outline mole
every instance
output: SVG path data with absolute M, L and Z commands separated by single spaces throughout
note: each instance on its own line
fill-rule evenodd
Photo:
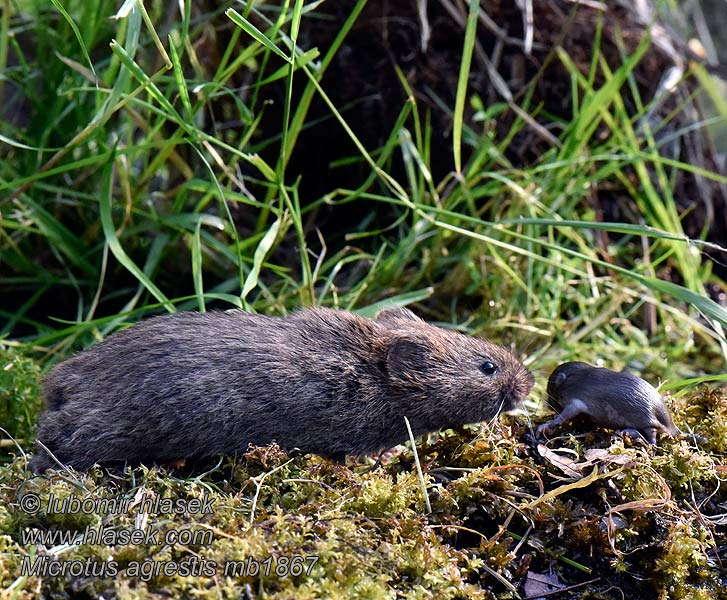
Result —
M 550 375 L 547 386 L 548 398 L 563 410 L 560 414 L 537 428 L 537 435 L 551 435 L 557 427 L 579 415 L 588 416 L 597 425 L 618 430 L 635 437 L 642 437 L 650 444 L 655 445 L 657 432 L 677 437 L 683 433 L 675 426 L 668 409 L 658 391 L 644 379 L 627 372 L 619 372 L 577 361 L 562 363 Z

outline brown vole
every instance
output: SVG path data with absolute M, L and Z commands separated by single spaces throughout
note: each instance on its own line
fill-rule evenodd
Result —
M 54 367 L 43 382 L 47 407 L 41 419 L 38 439 L 65 463 L 83 471 L 96 462 L 116 461 L 165 463 L 244 451 L 249 444 L 263 445 L 275 440 L 282 446 L 340 459 L 347 454 L 362 454 L 390 447 L 409 439 L 403 416 L 408 416 L 414 435 L 494 418 L 501 410 L 513 409 L 532 391 L 534 377 L 509 351 L 490 342 L 429 325 L 405 308 L 385 310 L 372 320 L 341 310 L 310 308 L 285 317 L 268 317 L 239 311 L 202 313 L 184 312 L 152 318 L 120 332 Z M 56 464 L 40 446 L 30 466 L 37 472 Z
M 556 427 L 579 415 L 587 415 L 595 424 L 645 438 L 651 444 L 656 444 L 656 433 L 665 433 L 675 438 L 683 433 L 674 424 L 662 397 L 654 387 L 639 377 L 626 372 L 618 372 L 580 362 L 567 362 L 560 365 L 552 372 L 547 385 L 548 399 L 561 407 L 562 412 L 552 420 L 542 424 L 537 429 L 537 434 L 551 435 Z

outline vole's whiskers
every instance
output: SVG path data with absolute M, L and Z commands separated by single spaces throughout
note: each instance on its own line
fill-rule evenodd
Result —
M 521 342 L 513 345 L 512 349 L 511 349 L 516 356 L 528 356 L 532 347 L 540 339 L 536 336 L 532 335 L 525 340 L 524 343 Z
M 528 411 L 527 407 L 523 407 L 523 413 L 525 417 L 527 423 L 528 429 L 532 437 L 535 438 L 535 433 L 532 422 L 529 410 Z

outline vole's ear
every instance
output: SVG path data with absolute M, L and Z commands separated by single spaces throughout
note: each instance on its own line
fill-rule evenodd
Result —
M 387 324 L 392 324 L 397 320 L 403 320 L 419 322 L 423 322 L 423 320 L 421 319 L 410 310 L 403 307 L 396 307 L 394 308 L 384 309 L 378 313 L 375 320 L 380 323 Z
M 396 336 L 391 341 L 387 350 L 386 363 L 388 374 L 393 377 L 401 379 L 414 379 L 419 374 L 426 370 L 427 359 L 432 349 L 425 340 L 411 336 Z

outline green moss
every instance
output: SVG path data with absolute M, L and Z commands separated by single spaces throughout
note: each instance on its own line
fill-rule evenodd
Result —
M 656 570 L 662 582 L 662 586 L 659 597 L 670 600 L 705 599 L 713 597 L 714 591 L 720 587 L 720 580 L 712 563 L 712 569 L 708 568 L 709 559 L 707 553 L 709 543 L 707 530 L 695 523 L 681 521 L 675 523 L 663 545 L 663 552 L 656 562 Z
M 161 469 L 144 467 L 111 474 L 97 467 L 86 474 L 30 477 L 22 458 L 2 468 L 0 513 L 3 579 L 6 589 L 15 582 L 20 596 L 40 587 L 48 597 L 82 589 L 92 597 L 113 594 L 120 598 L 160 598 L 164 597 L 237 598 L 247 590 L 261 598 L 452 598 L 511 598 L 498 576 L 519 590 L 529 571 L 553 571 L 567 585 L 592 576 L 618 586 L 633 597 L 700 598 L 717 589 L 721 571 L 715 550 L 725 546 L 722 526 L 709 526 L 709 516 L 720 519 L 727 496 L 719 480 L 727 468 L 723 456 L 680 440 L 662 439 L 656 448 L 630 445 L 606 430 L 550 441 L 551 456 L 528 441 L 528 427 L 516 418 L 478 436 L 469 428 L 432 435 L 417 449 L 425 472 L 433 513 L 427 514 L 410 452 L 404 451 L 386 465 L 373 470 L 351 461 L 346 467 L 315 456 L 291 456 L 275 445 L 253 449 L 202 474 L 184 478 Z M 22 547 L 22 531 L 34 528 L 43 532 L 82 531 L 86 528 L 159 530 L 159 538 L 139 543 L 91 543 L 82 545 Z M 69 563 L 116 564 L 117 575 L 102 577 L 19 577 L 23 557 L 33 555 Z M 50 512 L 46 506 L 51 494 L 59 502 L 85 498 L 129 500 L 128 510 L 117 512 Z M 209 512 L 142 509 L 141 499 L 210 502 Z M 706 405 L 719 412 L 717 395 L 701 390 L 684 403 L 674 403 L 675 419 L 687 420 L 682 407 Z M 29 515 L 19 507 L 17 496 L 31 493 L 41 498 L 41 511 Z M 605 586 L 573 593 L 576 598 L 610 598 Z M 163 536 L 183 530 L 210 537 L 168 542 Z M 568 472 L 555 457 L 571 460 Z
M 362 476 L 355 482 L 348 491 L 348 500 L 344 501 L 342 508 L 351 512 L 364 514 L 373 518 L 379 518 L 409 514 L 421 498 L 422 494 L 417 477 L 415 473 L 399 473 L 394 479 L 384 473 L 373 472 Z
M 696 393 L 685 395 L 673 401 L 673 407 L 678 414 L 677 423 L 685 423 L 696 433 L 706 437 L 707 441 L 700 445 L 704 448 L 723 455 L 727 450 L 727 392 L 722 388 L 701 386 Z

